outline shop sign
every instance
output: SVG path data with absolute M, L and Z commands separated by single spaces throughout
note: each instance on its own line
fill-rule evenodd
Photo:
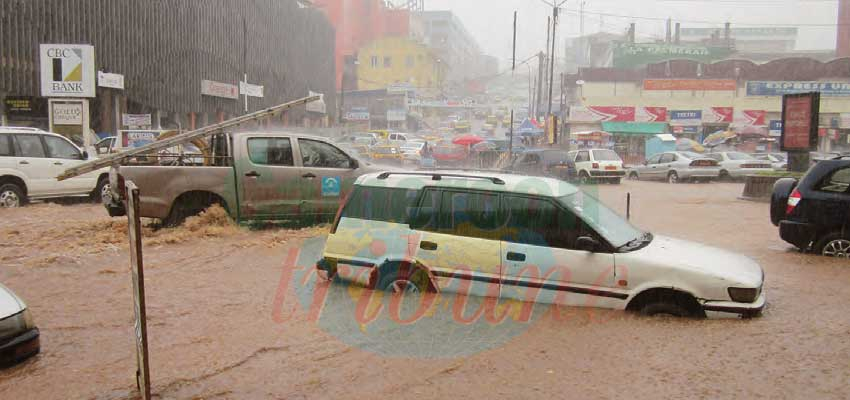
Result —
M 571 122 L 600 122 L 604 121 L 617 122 L 631 122 L 635 121 L 635 107 L 611 106 L 571 106 L 569 116 Z
M 810 81 L 750 81 L 746 83 L 747 96 L 782 96 L 787 94 L 791 94 L 813 92 L 820 92 L 821 96 L 840 97 L 845 97 L 850 96 L 850 82 L 842 82 L 832 81 L 828 82 Z
M 38 97 L 22 96 L 9 96 L 4 99 L 4 107 L 5 111 L 8 116 L 44 117 L 46 117 L 45 111 L 47 102 L 46 99 Z
M 152 114 L 122 114 L 122 125 L 125 126 L 136 126 L 134 127 L 151 126 L 152 124 Z
M 702 110 L 671 110 L 670 113 L 670 121 L 671 125 L 688 126 L 698 126 L 702 124 L 702 114 L 703 114 Z
M 157 130 L 121 130 L 119 133 L 119 142 L 122 148 L 136 148 L 153 143 L 158 140 L 159 137 L 163 131 Z
M 666 107 L 637 107 L 635 113 L 635 122 L 666 122 L 668 113 Z
M 735 80 L 713 79 L 648 79 L 644 81 L 643 90 L 651 91 L 655 90 L 674 91 L 733 91 L 737 90 L 737 84 Z
M 709 124 L 731 124 L 733 121 L 733 117 L 734 111 L 733 107 L 710 107 L 703 110 L 702 117 L 702 122 Z
M 782 121 L 780 120 L 770 120 L 769 123 L 769 135 L 772 136 L 777 137 L 781 136 L 782 126 Z
M 782 129 L 780 141 L 780 146 L 782 151 L 793 151 L 802 152 L 814 150 L 817 146 L 820 95 L 816 93 L 784 95 L 783 100 L 782 123 Z
M 203 95 L 231 99 L 239 99 L 239 88 L 235 85 L 213 81 L 207 80 L 201 80 L 201 94 Z
M 671 59 L 685 59 L 704 62 L 709 62 L 727 57 L 730 53 L 730 50 L 726 48 L 710 47 L 698 45 L 680 45 L 664 43 L 641 43 L 615 42 L 613 50 L 613 66 L 617 68 L 630 68 Z
M 367 107 L 352 107 L 349 111 L 345 113 L 345 119 L 351 121 L 370 121 L 370 114 Z
M 738 126 L 764 126 L 767 124 L 766 119 L 767 112 L 764 110 L 735 110 L 733 118 L 733 125 Z
M 700 130 L 700 126 L 671 126 L 671 129 L 674 134 L 698 134 Z
M 401 121 L 406 121 L 407 112 L 403 109 L 389 109 L 386 113 L 386 121 L 394 121 L 396 122 Z
M 841 113 L 839 117 L 839 125 L 838 127 L 842 129 L 850 129 L 850 113 Z
M 124 76 L 120 74 L 113 73 L 109 73 L 98 71 L 97 74 L 98 82 L 98 86 L 103 87 L 124 90 Z
M 95 70 L 94 47 L 90 45 L 40 44 L 41 91 L 42 97 L 95 97 Z
M 52 105 L 53 125 L 66 125 L 79 126 L 83 125 L 83 103 L 53 103 Z

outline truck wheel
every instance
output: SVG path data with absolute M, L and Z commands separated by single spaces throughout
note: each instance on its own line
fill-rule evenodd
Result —
M 0 185 L 0 208 L 14 208 L 22 206 L 26 204 L 27 200 L 23 190 L 17 184 L 11 183 Z
M 376 288 L 396 294 L 419 294 L 428 291 L 430 287 L 430 279 L 427 273 L 422 269 L 411 265 L 407 263 L 389 263 L 380 268 Z
M 109 180 L 107 177 L 104 177 L 99 180 L 96 187 L 91 194 L 92 201 L 96 203 L 108 203 L 111 199 L 111 194 Z
M 170 213 L 163 221 L 163 225 L 167 227 L 175 227 L 180 225 L 189 217 L 198 215 L 207 208 L 215 204 L 219 204 L 226 208 L 225 204 L 215 194 L 200 192 L 191 192 L 180 196 L 174 203 Z

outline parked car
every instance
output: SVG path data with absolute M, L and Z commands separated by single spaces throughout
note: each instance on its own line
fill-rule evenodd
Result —
M 538 302 L 632 310 L 651 315 L 661 314 L 698 317 L 724 315 L 756 316 L 765 305 L 764 272 L 757 263 L 744 256 L 700 244 L 651 234 L 633 226 L 600 201 L 572 185 L 556 179 L 508 174 L 439 171 L 431 172 L 387 172 L 361 176 L 332 227 L 317 269 L 324 278 L 368 277 L 368 286 L 398 293 L 433 291 L 493 296 Z M 369 251 L 371 243 L 382 243 L 380 252 Z
M 521 153 L 506 170 L 524 175 L 545 176 L 566 181 L 571 181 L 575 179 L 577 175 L 576 170 L 576 165 L 571 156 L 567 151 L 554 149 L 530 149 Z
M 788 178 L 781 179 L 775 183 L 771 199 L 771 222 L 779 228 L 780 238 L 804 251 L 809 250 L 821 255 L 850 258 L 850 192 L 850 159 L 846 158 L 819 161 L 799 180 Z
M 719 163 L 720 169 L 720 179 L 741 179 L 748 175 L 769 171 L 773 169 L 771 163 L 758 159 L 750 154 L 739 152 L 718 152 L 706 154 L 706 156 L 715 160 Z
M 720 169 L 717 161 L 697 153 L 681 151 L 683 152 L 666 152 L 653 155 L 642 164 L 628 169 L 628 175 L 629 179 L 656 180 L 662 180 L 671 183 L 678 183 L 683 181 L 708 182 L 719 179 Z
M 55 179 L 66 169 L 81 164 L 89 159 L 88 153 L 63 136 L 32 128 L 0 127 L 0 207 L 18 207 L 27 204 L 30 200 L 77 196 L 89 196 L 96 201 L 100 201 L 109 190 L 108 169 L 103 169 L 62 181 Z
M 115 136 L 111 136 L 102 139 L 97 142 L 94 146 L 96 153 L 98 156 L 112 153 L 114 148 L 116 147 L 116 142 L 117 138 Z
M 378 167 L 361 160 L 321 137 L 289 133 L 241 132 L 214 136 L 210 148 L 222 150 L 212 166 L 120 166 L 109 174 L 111 184 L 117 189 L 111 191 L 106 207 L 111 216 L 125 215 L 121 190 L 124 180 L 132 180 L 144 194 L 140 200 L 140 217 L 161 219 L 167 225 L 178 225 L 189 216 L 196 215 L 213 204 L 221 204 L 236 221 L 298 219 L 302 221 L 314 221 L 332 218 L 342 198 L 348 193 L 354 180 L 361 174 L 378 170 Z
M 34 322 L 32 315 L 25 302 L 8 288 L 0 283 L 0 367 L 7 367 L 20 362 L 39 353 L 40 349 L 40 333 Z
M 443 141 L 434 146 L 432 156 L 435 161 L 435 166 L 437 167 L 460 166 L 466 162 L 468 154 L 466 147 L 467 146 L 457 145 L 447 141 Z
M 613 150 L 607 149 L 589 149 L 570 152 L 570 156 L 574 161 L 577 175 L 580 181 L 585 184 L 590 182 L 599 181 L 619 184 L 626 173 L 623 167 L 623 161 Z
M 758 159 L 764 161 L 769 161 L 774 171 L 786 171 L 788 166 L 788 161 L 786 153 L 757 153 L 752 155 Z
M 403 145 L 405 143 L 409 140 L 407 134 L 403 133 L 389 133 L 387 143 L 392 145 L 399 146 Z

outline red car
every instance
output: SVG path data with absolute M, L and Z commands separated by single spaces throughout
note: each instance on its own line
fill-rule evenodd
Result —
M 463 164 L 468 157 L 467 148 L 466 146 L 449 143 L 441 143 L 434 147 L 432 155 L 435 161 L 436 167 L 451 166 L 459 166 Z

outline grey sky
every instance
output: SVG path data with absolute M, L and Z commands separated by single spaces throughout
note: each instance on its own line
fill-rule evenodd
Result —
M 607 16 L 601 17 L 595 13 L 664 18 L 671 17 L 676 21 L 717 21 L 716 26 L 704 23 L 682 22 L 682 27 L 699 27 L 722 26 L 723 21 L 729 20 L 735 26 L 750 26 L 762 24 L 788 24 L 792 26 L 802 24 L 829 24 L 830 26 L 799 26 L 797 49 L 832 49 L 835 44 L 835 26 L 838 2 L 834 0 L 585 0 L 585 33 L 604 31 L 615 33 L 623 32 L 630 22 L 637 22 L 638 40 L 647 41 L 664 36 L 664 22 Z M 521 60 L 546 46 L 546 18 L 553 10 L 541 0 L 425 0 L 427 10 L 450 9 L 461 19 L 485 52 L 499 58 L 503 67 L 509 62 L 511 50 L 512 14 L 514 10 L 518 11 L 517 58 Z M 581 0 L 568 0 L 559 16 L 558 37 L 561 43 L 565 37 L 579 36 L 579 20 L 578 11 Z

